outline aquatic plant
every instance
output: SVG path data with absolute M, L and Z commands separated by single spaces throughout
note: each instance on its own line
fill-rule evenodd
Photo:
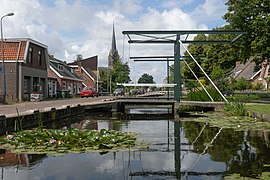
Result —
M 262 174 L 257 177 L 244 177 L 239 174 L 235 174 L 227 175 L 223 178 L 226 180 L 236 180 L 234 179 L 243 180 L 253 180 L 260 179 L 265 180 L 270 178 L 270 173 L 268 172 L 262 172 Z
M 64 130 L 42 129 L 37 128 L 32 130 L 26 130 L 7 135 L 0 138 L 0 148 L 5 149 L 11 150 L 16 153 L 28 153 L 32 154 L 41 153 L 49 153 L 53 154 L 57 153 L 80 152 L 105 151 L 118 151 L 119 149 L 135 147 L 136 143 L 136 134 L 134 133 L 121 132 L 113 130 L 109 130 L 101 129 L 100 131 L 92 130 L 82 130 L 74 129 Z
M 16 121 L 15 119 L 14 131 L 22 131 L 23 129 L 22 122 L 24 118 L 25 117 L 20 115 L 17 107 L 16 106 L 17 117 Z M 19 122 L 19 126 L 18 124 Z
M 216 113 L 210 112 L 212 113 L 206 113 L 202 114 L 205 116 L 198 117 L 194 119 L 193 120 L 193 121 L 207 123 L 212 127 L 216 127 L 226 129 L 232 129 L 236 131 L 254 130 L 254 131 L 258 130 L 262 131 L 261 130 L 269 132 L 270 128 L 270 124 L 269 122 L 265 122 L 259 121 L 255 118 L 244 116 L 227 116 L 222 112 L 219 113 L 215 112 Z
M 246 111 L 246 107 L 245 104 L 239 101 L 233 101 L 231 102 L 225 102 L 224 110 L 227 114 L 231 115 L 240 116 L 244 116 Z

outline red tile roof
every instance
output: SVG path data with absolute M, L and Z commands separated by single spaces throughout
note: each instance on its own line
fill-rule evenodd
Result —
M 25 50 L 26 46 L 26 41 L 4 41 L 4 60 L 9 61 L 16 61 L 18 57 L 18 61 L 23 61 L 24 59 Z M 0 59 L 2 56 L 2 51 L 0 51 Z

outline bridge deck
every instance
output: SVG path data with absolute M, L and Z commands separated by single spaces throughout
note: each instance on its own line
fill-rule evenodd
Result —
M 224 102 L 218 102 L 192 101 L 180 101 L 179 103 L 172 99 L 172 98 L 156 97 L 135 97 L 131 98 L 125 97 L 121 97 L 116 100 L 122 104 L 129 105 L 147 105 L 151 106 L 162 105 L 171 105 L 176 108 L 177 108 L 180 106 L 188 106 L 201 107 L 214 108 L 215 111 L 222 111 L 224 107 Z

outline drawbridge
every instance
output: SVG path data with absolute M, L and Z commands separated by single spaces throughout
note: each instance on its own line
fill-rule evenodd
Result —
M 134 57 L 130 57 L 130 59 L 135 59 L 138 61 L 167 61 L 167 67 L 169 61 L 174 61 L 174 80 L 173 84 L 164 85 L 161 87 L 174 87 L 174 99 L 176 102 L 180 102 L 181 94 L 181 88 L 180 65 L 180 61 L 182 58 L 180 49 L 181 45 L 189 55 L 205 76 L 210 82 L 218 92 L 225 102 L 227 102 L 227 100 L 215 84 L 205 72 L 193 55 L 189 51 L 185 45 L 186 44 L 231 44 L 238 40 L 245 32 L 240 31 L 224 30 L 178 30 L 180 31 L 172 30 L 162 30 L 158 31 L 123 31 L 122 34 L 127 36 L 129 44 L 135 43 L 136 44 L 174 44 L 174 51 L 173 49 L 174 56 L 159 56 L 139 57 L 141 56 Z M 230 39 L 221 40 L 217 39 L 201 40 L 194 40 L 193 37 L 199 34 L 209 35 L 212 34 L 230 34 Z M 199 80 L 194 72 L 185 61 L 184 61 L 187 66 L 194 76 Z M 209 97 L 213 102 L 213 99 L 207 91 L 202 84 L 200 84 Z M 120 84 L 126 86 L 142 86 L 139 84 L 130 84 L 132 85 L 124 84 Z

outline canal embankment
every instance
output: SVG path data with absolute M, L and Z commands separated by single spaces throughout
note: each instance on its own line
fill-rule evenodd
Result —
M 265 121 L 270 122 L 270 104 L 268 103 L 247 103 L 246 108 L 247 106 L 247 112 L 246 114 L 251 117 L 255 118 L 260 119 L 263 121 Z
M 114 108 L 114 104 L 115 98 L 108 96 L 105 96 L 97 98 L 82 98 L 59 100 L 48 101 L 32 102 L 28 102 L 18 103 L 10 105 L 0 105 L 0 135 L 8 131 L 12 131 L 17 126 L 21 126 L 24 128 L 30 127 L 38 125 L 41 121 L 44 123 L 56 121 L 59 119 L 66 118 L 74 116 L 85 113 L 85 111 L 94 110 L 101 109 L 99 110 L 110 111 Z
M 3 133 L 7 131 L 13 130 L 15 126 L 19 124 L 24 128 L 38 125 L 40 120 L 44 123 L 55 121 L 58 119 L 66 118 L 82 114 L 89 111 L 106 111 L 116 113 L 119 111 L 123 111 L 126 105 L 136 105 L 140 107 L 143 105 L 147 105 L 147 100 L 149 105 L 167 105 L 171 106 L 173 114 L 178 114 L 176 110 L 181 106 L 185 106 L 204 107 L 212 109 L 214 111 L 222 111 L 224 108 L 224 102 L 203 102 L 181 101 L 180 103 L 176 103 L 172 101 L 164 101 L 164 102 L 160 99 L 139 99 L 122 99 L 118 97 L 110 96 L 101 96 L 98 98 L 81 98 L 67 99 L 46 101 L 32 102 L 26 102 L 9 105 L 0 105 L 0 133 Z M 270 113 L 266 113 L 250 109 L 248 109 L 247 114 L 248 116 L 260 119 L 264 121 L 270 121 Z M 270 107 L 265 107 L 264 109 L 268 110 Z

